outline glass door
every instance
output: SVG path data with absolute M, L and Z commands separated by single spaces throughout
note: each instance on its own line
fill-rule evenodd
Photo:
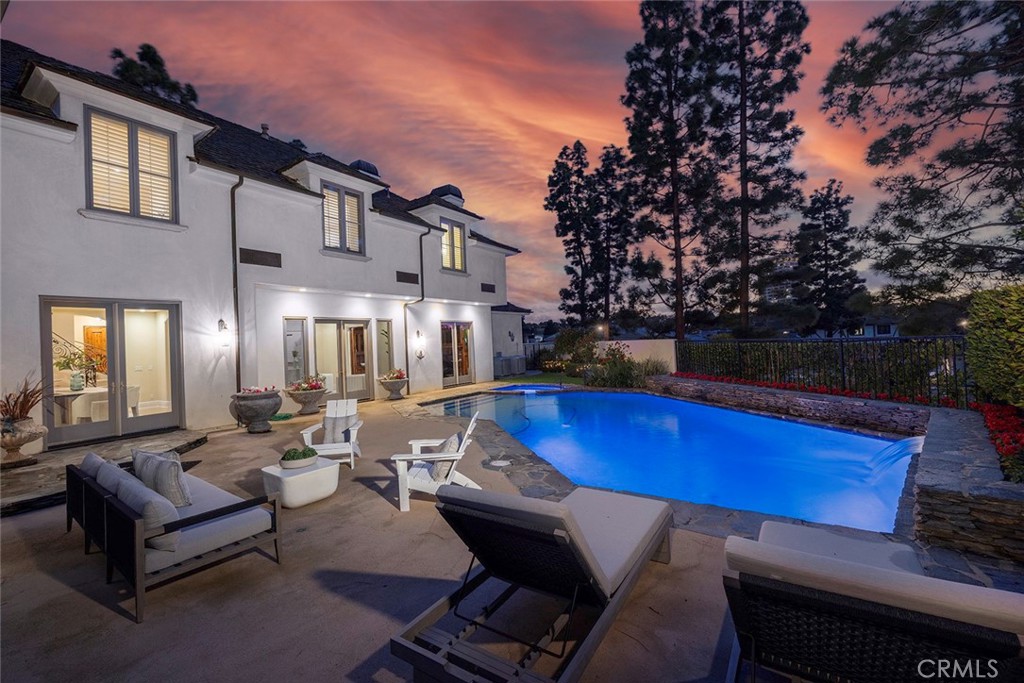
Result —
M 328 392 L 327 398 L 369 399 L 372 395 L 371 345 L 366 321 L 318 320 L 314 324 L 315 361 L 317 373 L 324 376 Z
M 368 324 L 361 322 L 343 322 L 345 389 L 346 398 L 367 399 L 371 397 L 372 391 L 371 375 L 369 368 L 370 364 L 368 332 Z
M 453 322 L 441 322 L 442 369 L 442 386 L 451 386 L 473 382 L 471 341 L 472 337 L 471 323 Z
M 66 299 L 43 300 L 43 330 L 44 348 L 43 353 L 44 383 L 49 389 L 44 402 L 44 422 L 49 430 L 47 446 L 95 440 L 180 426 L 183 422 L 180 327 L 179 309 L 177 304 Z

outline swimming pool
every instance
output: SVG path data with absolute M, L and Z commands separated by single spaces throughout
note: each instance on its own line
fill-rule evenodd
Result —
M 907 443 L 644 394 L 567 391 L 558 393 L 523 393 L 480 395 L 444 403 L 443 414 L 468 416 L 479 409 L 481 418 L 492 420 L 579 485 L 607 488 L 876 531 L 892 532 L 912 450 Z

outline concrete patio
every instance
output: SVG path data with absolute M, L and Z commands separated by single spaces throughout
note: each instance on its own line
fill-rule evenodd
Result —
M 63 505 L 0 519 L 2 570 L 0 577 L 2 672 L 4 681 L 276 681 L 309 680 L 394 681 L 411 679 L 411 666 L 389 654 L 389 637 L 438 598 L 455 590 L 470 558 L 464 546 L 437 513 L 432 499 L 414 493 L 410 513 L 398 512 L 396 480 L 389 455 L 406 451 L 408 438 L 446 436 L 458 428 L 454 418 L 402 415 L 406 402 L 374 402 L 359 407 L 366 426 L 359 432 L 363 453 L 354 471 L 343 465 L 339 490 L 326 500 L 283 513 L 282 566 L 254 552 L 150 591 L 145 622 L 137 626 L 130 617 L 131 599 L 122 580 L 106 585 L 102 554 L 82 555 L 80 528 L 66 534 Z M 588 681 L 654 680 L 692 682 L 722 680 L 733 635 L 722 588 L 723 539 L 674 528 L 671 565 L 650 564 L 583 678 Z M 202 462 L 189 472 L 243 496 L 263 494 L 259 468 L 275 462 L 285 448 L 297 444 L 299 430 L 317 420 L 311 417 L 276 423 L 272 433 L 252 436 L 241 430 L 209 434 L 208 442 L 188 455 Z M 512 493 L 517 489 L 503 473 L 481 466 L 486 454 L 475 442 L 459 468 L 484 488 Z

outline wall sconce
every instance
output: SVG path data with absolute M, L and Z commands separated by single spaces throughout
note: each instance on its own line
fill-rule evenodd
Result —
M 425 356 L 425 339 L 420 330 L 416 330 L 416 337 L 414 345 L 415 355 L 417 359 L 423 359 Z
M 515 340 L 515 333 L 514 335 L 513 331 L 509 330 L 508 333 L 508 335 L 510 339 L 510 341 L 514 342 Z
M 218 319 L 218 337 L 223 347 L 230 347 L 230 334 L 228 326 L 223 319 Z

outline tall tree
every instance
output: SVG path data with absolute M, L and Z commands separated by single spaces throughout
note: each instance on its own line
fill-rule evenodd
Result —
M 624 151 L 621 147 L 610 145 L 602 149 L 601 164 L 592 174 L 590 186 L 595 221 L 594 242 L 591 247 L 594 270 L 593 287 L 600 303 L 602 317 L 608 331 L 614 311 L 613 306 L 621 305 L 624 297 L 623 286 L 626 275 L 631 246 L 639 241 L 640 236 L 635 217 L 634 199 L 635 194 L 629 172 L 629 165 Z
M 869 122 L 885 132 L 868 147 L 867 164 L 894 172 L 875 181 L 887 194 L 863 232 L 876 269 L 895 280 L 885 291 L 894 302 L 910 303 L 973 290 L 989 281 L 1024 278 L 1024 2 L 978 2 L 903 3 L 867 23 L 868 38 L 853 37 L 846 42 L 822 89 L 823 109 L 836 126 L 852 121 L 865 130 Z
M 645 0 L 639 9 L 645 38 L 627 53 L 628 74 L 622 103 L 632 111 L 626 122 L 635 175 L 640 226 L 645 235 L 662 247 L 670 265 L 667 277 L 661 260 L 653 254 L 646 258 L 637 252 L 633 260 L 636 280 L 650 283 L 649 291 L 674 311 L 676 338 L 684 338 L 687 297 L 693 282 L 688 276 L 689 262 L 701 256 L 701 238 L 716 222 L 716 206 L 722 188 L 713 158 L 707 154 L 706 124 L 709 112 L 704 36 L 699 29 L 695 2 L 653 2 Z
M 556 214 L 555 234 L 561 238 L 567 261 L 565 271 L 570 279 L 569 286 L 560 290 L 561 302 L 558 308 L 581 325 L 586 325 L 597 319 L 598 310 L 592 285 L 594 274 L 591 249 L 596 222 L 591 179 L 587 172 L 589 165 L 586 146 L 578 140 L 570 147 L 563 147 L 548 179 L 549 193 L 543 208 Z
M 818 313 L 814 327 L 825 331 L 828 337 L 857 325 L 862 317 L 847 306 L 851 297 L 866 290 L 854 267 L 861 257 L 860 251 L 854 247 L 855 231 L 849 222 L 850 214 L 849 207 L 853 200 L 852 195 L 843 195 L 843 183 L 831 178 L 826 186 L 815 191 L 803 211 L 804 222 L 800 225 L 793 238 L 793 246 L 798 260 L 794 274 L 797 282 L 794 288 L 794 298 L 797 306 L 812 306 Z
M 110 54 L 111 59 L 118 61 L 113 68 L 113 75 L 124 81 L 132 84 L 161 97 L 184 105 L 193 106 L 198 102 L 198 95 L 194 87 L 189 83 L 182 84 L 170 76 L 163 59 L 153 45 L 145 43 L 139 46 L 136 59 L 129 58 L 120 48 L 114 48 Z
M 794 147 L 804 133 L 794 122 L 795 110 L 784 107 L 786 98 L 797 91 L 803 75 L 798 68 L 810 48 L 802 36 L 809 19 L 801 3 L 788 0 L 749 2 L 738 0 L 704 3 L 700 27 L 707 37 L 705 56 L 711 63 L 713 89 L 708 93 L 715 101 L 710 120 L 714 152 L 724 160 L 729 174 L 736 179 L 738 193 L 734 200 L 737 230 L 732 234 L 725 233 L 710 253 L 716 256 L 715 266 L 722 268 L 738 262 L 736 278 L 719 278 L 724 282 L 734 282 L 742 328 L 750 326 L 750 299 L 752 263 L 763 260 L 773 250 L 777 235 L 771 233 L 789 210 L 801 202 L 800 184 L 806 176 L 790 167 Z

